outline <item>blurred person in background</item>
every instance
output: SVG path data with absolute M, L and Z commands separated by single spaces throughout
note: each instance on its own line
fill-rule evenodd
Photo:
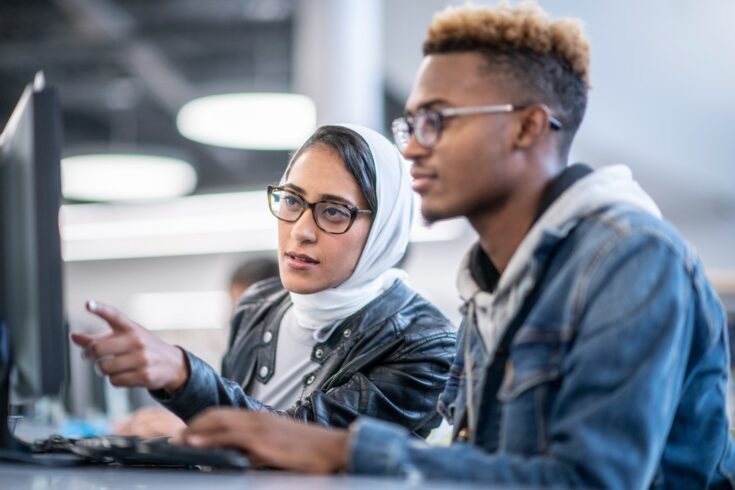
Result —
M 125 419 L 115 424 L 114 432 L 119 435 L 132 435 L 145 438 L 176 435 L 187 426 L 185 422 L 168 410 L 160 407 L 151 406 L 138 409 Z M 235 308 L 240 298 L 249 287 L 257 282 L 279 276 L 278 261 L 272 258 L 262 257 L 248 260 L 238 266 L 231 275 L 228 285 L 228 290 L 230 301 L 230 314 L 234 313 Z
M 552 20 L 533 2 L 512 6 L 504 2 L 497 7 L 464 6 L 437 14 L 424 44 L 424 59 L 406 105 L 406 116 L 394 121 L 394 135 L 405 157 L 412 160 L 413 187 L 421 196 L 421 213 L 430 222 L 464 215 L 477 232 L 480 241 L 467 253 L 457 279 L 465 309 L 458 350 L 439 410 L 453 423 L 454 441 L 448 448 L 431 448 L 397 426 L 363 416 L 346 430 L 328 430 L 242 410 L 214 409 L 191 422 L 182 440 L 195 446 L 237 446 L 258 464 L 309 472 L 347 471 L 360 474 L 476 482 L 512 487 L 647 489 L 735 488 L 735 452 L 727 421 L 728 348 L 725 313 L 693 249 L 661 216 L 658 208 L 623 165 L 594 170 L 582 164 L 567 165 L 570 146 L 585 112 L 588 87 L 589 45 L 577 20 Z
M 423 438 L 441 421 L 435 406 L 448 376 L 455 345 L 455 327 L 432 305 L 405 284 L 405 272 L 395 268 L 407 249 L 411 229 L 413 202 L 407 165 L 394 145 L 376 131 L 353 125 L 320 127 L 293 156 L 279 185 L 268 188 L 269 207 L 278 222 L 278 255 L 280 278 L 259 282 L 243 295 L 233 316 L 229 350 L 223 360 L 222 376 L 191 353 L 163 342 L 112 307 L 89 301 L 88 310 L 106 320 L 113 332 L 95 336 L 73 333 L 71 338 L 116 386 L 146 387 L 157 400 L 185 421 L 211 406 L 239 407 L 336 427 L 345 427 L 361 414 L 397 423 Z
M 229 294 L 231 302 L 231 312 L 234 313 L 237 304 L 244 293 L 250 286 L 262 280 L 279 277 L 279 269 L 277 259 L 268 257 L 263 257 L 245 261 L 236 268 L 230 277 L 229 286 Z

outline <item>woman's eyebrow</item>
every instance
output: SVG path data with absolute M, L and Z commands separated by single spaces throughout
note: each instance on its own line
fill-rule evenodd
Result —
M 283 187 L 290 188 L 301 194 L 306 194 L 306 191 L 302 188 L 294 184 L 290 183 L 287 183 L 283 185 Z
M 353 202 L 341 196 L 330 194 L 322 194 L 319 196 L 320 200 L 324 200 L 333 201 L 343 202 L 352 206 L 355 206 Z
M 324 200 L 342 202 L 352 206 L 356 206 L 353 202 L 346 198 L 342 196 L 331 194 L 320 194 L 318 198 L 320 200 Z M 282 186 L 284 187 L 292 189 L 298 193 L 305 196 L 308 192 L 306 190 L 292 183 L 287 183 Z

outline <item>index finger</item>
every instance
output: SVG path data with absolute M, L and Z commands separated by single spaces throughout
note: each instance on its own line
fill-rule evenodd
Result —
M 94 300 L 91 300 L 86 302 L 86 307 L 89 312 L 105 320 L 113 330 L 119 332 L 133 330 L 136 324 L 130 320 L 118 310 L 111 306 L 100 303 Z

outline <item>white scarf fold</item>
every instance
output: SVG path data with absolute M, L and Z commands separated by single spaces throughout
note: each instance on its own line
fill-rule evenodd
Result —
M 354 313 L 376 298 L 397 280 L 408 276 L 405 272 L 394 267 L 404 254 L 409 241 L 413 215 L 413 199 L 407 163 L 392 143 L 376 131 L 358 125 L 340 124 L 360 135 L 368 144 L 375 164 L 377 204 L 378 208 L 373 218 L 371 229 L 359 260 L 351 276 L 337 287 L 310 294 L 301 294 L 290 292 L 296 322 L 301 327 L 316 330 L 332 325 Z

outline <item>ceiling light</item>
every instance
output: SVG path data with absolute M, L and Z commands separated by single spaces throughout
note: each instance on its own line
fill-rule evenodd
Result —
M 182 160 L 166 157 L 147 155 L 125 154 L 92 154 L 69 157 L 62 160 L 62 191 L 65 198 L 73 200 L 92 201 L 130 201 L 169 198 L 189 194 L 194 190 L 197 180 L 196 173 L 190 164 Z
M 177 116 L 177 127 L 181 134 L 192 140 L 211 145 L 233 148 L 267 150 L 290 150 L 298 148 L 311 134 L 316 127 L 316 108 L 314 102 L 307 96 L 295 94 L 273 93 L 235 93 L 208 96 L 190 101 L 181 108 Z
M 128 258 L 233 253 L 273 250 L 277 249 L 278 222 L 268 210 L 266 192 L 262 190 L 248 192 L 198 195 L 140 205 L 121 204 L 75 204 L 62 206 L 60 215 L 63 257 L 66 262 Z M 468 233 L 469 226 L 464 219 L 456 218 L 426 226 L 419 214 L 417 205 L 410 241 L 417 242 L 437 242 L 458 240 Z

